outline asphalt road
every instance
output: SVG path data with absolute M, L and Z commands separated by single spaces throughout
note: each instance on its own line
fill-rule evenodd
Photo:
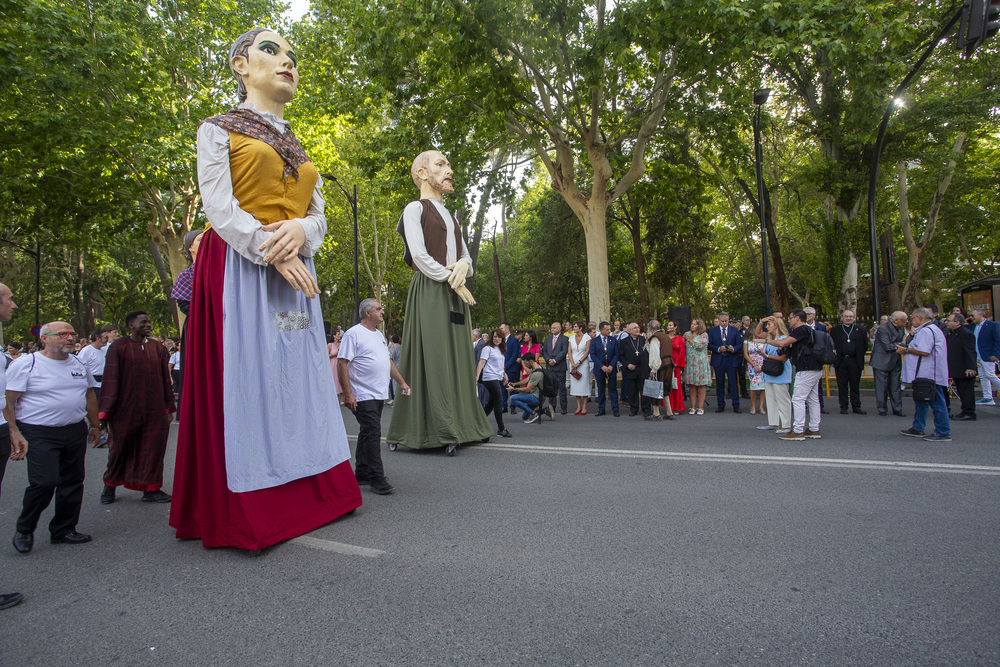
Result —
M 864 398 L 869 415 L 823 416 L 823 440 L 787 443 L 752 428 L 764 418 L 727 412 L 654 423 L 627 417 L 568 416 L 528 426 L 508 415 L 512 438 L 461 449 L 454 459 L 435 451 L 384 451 L 387 473 L 398 492 L 385 498 L 363 490 L 364 504 L 355 514 L 256 555 L 229 549 L 204 550 L 197 541 L 177 541 L 167 523 L 168 507 L 141 503 L 139 493 L 123 491 L 111 507 L 97 503 L 107 450 L 88 451 L 88 482 L 79 530 L 93 534 L 93 542 L 80 546 L 49 545 L 45 528 L 52 508 L 44 514 L 33 553 L 20 556 L 10 544 L 25 482 L 24 463 L 10 462 L 0 502 L 0 591 L 22 591 L 26 602 L 0 614 L 0 665 L 310 665 L 1000 665 L 1000 407 L 981 407 L 978 422 L 953 424 L 953 443 L 934 444 L 898 435 L 909 419 L 876 417 L 871 399 Z M 171 487 L 173 440 L 167 456 L 167 491 Z M 354 418 L 345 412 L 349 433 L 357 433 Z

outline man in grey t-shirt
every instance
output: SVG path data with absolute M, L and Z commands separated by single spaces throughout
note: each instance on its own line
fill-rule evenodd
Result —
M 401 393 L 408 396 L 410 389 L 389 355 L 384 336 L 375 327 L 383 322 L 383 308 L 376 299 L 365 299 L 359 306 L 361 321 L 344 334 L 338 354 L 337 370 L 344 396 L 344 403 L 354 414 L 360 427 L 356 449 L 355 475 L 359 484 L 368 484 L 373 492 L 383 495 L 391 493 L 394 489 L 385 478 L 380 449 L 381 433 L 381 417 L 384 403 L 388 398 L 388 386 L 390 378 L 398 383 Z

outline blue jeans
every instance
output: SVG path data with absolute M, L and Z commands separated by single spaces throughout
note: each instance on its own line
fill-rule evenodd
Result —
M 522 420 L 526 420 L 540 404 L 539 398 L 529 393 L 511 393 L 509 399 L 511 407 L 523 409 Z
M 927 413 L 929 408 L 933 411 L 935 430 L 935 435 L 950 435 L 950 421 L 943 391 L 941 386 L 937 386 L 937 390 L 934 400 L 930 402 L 915 401 L 915 412 L 912 427 L 919 432 L 925 431 Z

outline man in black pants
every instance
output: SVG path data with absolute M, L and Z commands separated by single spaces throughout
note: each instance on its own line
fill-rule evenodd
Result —
M 967 421 L 976 420 L 974 388 L 976 379 L 977 366 L 976 343 L 975 335 L 965 325 L 964 319 L 961 314 L 951 314 L 945 319 L 949 374 L 961 403 L 961 412 L 951 419 L 959 421 Z M 946 404 L 950 410 L 950 392 L 944 391 Z
M 626 326 L 627 337 L 619 341 L 619 359 L 622 366 L 622 377 L 629 380 L 628 384 L 630 411 L 629 416 L 637 416 L 641 407 L 644 418 L 651 420 L 651 400 L 647 397 L 641 395 L 643 383 L 650 373 L 649 360 L 645 337 L 642 335 L 638 324 L 634 322 Z
M 390 377 L 398 383 L 402 395 L 410 396 L 410 388 L 390 358 L 384 335 L 375 327 L 383 322 L 383 306 L 375 299 L 370 298 L 362 301 L 359 307 L 360 322 L 344 334 L 338 354 L 337 369 L 345 404 L 354 414 L 360 428 L 357 442 L 355 474 L 359 484 L 368 484 L 373 492 L 382 495 L 392 493 L 394 489 L 385 478 L 380 449 L 381 433 L 381 419 L 384 403 L 388 398 L 388 388 Z
M 865 365 L 865 355 L 868 345 L 868 333 L 862 325 L 856 324 L 854 311 L 846 310 L 841 314 L 841 325 L 831 329 L 829 333 L 837 353 L 836 374 L 841 415 L 847 414 L 849 402 L 854 414 L 867 414 L 861 409 L 860 394 L 860 378 Z
M 1 486 L 8 458 L 19 460 L 23 459 L 25 453 L 23 447 L 16 451 L 12 451 L 8 428 L 4 414 L 0 413 L 0 484 Z M 11 291 L 4 284 L 0 283 L 0 323 L 10 321 L 13 310 L 17 308 L 16 304 L 13 300 Z M 6 383 L 6 376 L 5 372 L 8 361 L 7 357 L 0 357 L 0 412 L 6 407 L 5 397 Z M 23 595 L 17 592 L 0 594 L 0 610 L 12 607 L 23 601 Z
M 96 443 L 101 434 L 96 397 L 92 389 L 97 384 L 87 367 L 73 355 L 77 335 L 70 324 L 56 321 L 41 327 L 40 338 L 45 343 L 42 351 L 19 358 L 7 370 L 7 413 L 11 446 L 16 451 L 27 447 L 28 486 L 24 495 L 22 513 L 18 519 L 13 544 L 18 553 L 29 553 L 33 547 L 33 534 L 41 515 L 55 496 L 55 513 L 49 525 L 51 543 L 79 544 L 91 541 L 91 536 L 76 531 L 81 506 L 85 473 L 84 460 L 88 438 L 88 420 L 90 443 Z

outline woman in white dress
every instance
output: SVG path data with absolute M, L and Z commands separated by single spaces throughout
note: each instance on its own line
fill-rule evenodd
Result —
M 590 336 L 584 333 L 584 325 L 581 321 L 573 324 L 573 334 L 569 340 L 569 353 L 570 395 L 575 397 L 577 408 L 574 415 L 586 415 L 586 404 L 590 394 L 591 377 L 589 356 Z

